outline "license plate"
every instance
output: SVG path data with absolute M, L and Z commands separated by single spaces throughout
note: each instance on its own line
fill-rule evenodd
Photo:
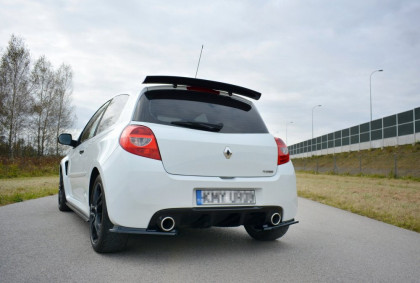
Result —
M 255 190 L 196 190 L 196 199 L 197 205 L 203 205 L 226 204 L 234 204 L 232 205 L 241 204 L 256 204 L 255 194 Z

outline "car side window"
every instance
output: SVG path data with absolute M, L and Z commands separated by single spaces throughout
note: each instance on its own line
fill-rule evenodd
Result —
M 127 101 L 129 96 L 124 94 L 120 95 L 113 98 L 109 105 L 106 109 L 105 113 L 100 121 L 100 123 L 96 132 L 96 134 L 99 134 L 113 125 L 114 125 L 120 116 L 123 109 Z
M 108 101 L 98 109 L 89 121 L 87 125 L 85 127 L 79 139 L 79 142 L 82 143 L 86 140 L 89 139 L 95 135 L 95 132 L 99 122 L 100 122 L 101 118 L 103 114 L 110 102 L 111 101 Z

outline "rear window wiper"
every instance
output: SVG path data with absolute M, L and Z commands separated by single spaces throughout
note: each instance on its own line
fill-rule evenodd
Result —
M 188 128 L 195 129 L 204 130 L 214 132 L 218 132 L 223 128 L 223 124 L 221 123 L 215 124 L 202 122 L 186 121 L 172 121 L 171 124 Z

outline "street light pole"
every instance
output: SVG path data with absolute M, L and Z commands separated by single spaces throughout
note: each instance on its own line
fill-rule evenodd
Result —
M 372 79 L 372 75 L 376 72 L 384 72 L 382 71 L 384 70 L 381 69 L 373 71 L 370 75 L 370 121 L 372 121 L 372 90 L 371 92 L 372 88 L 372 83 L 371 85 Z
M 369 131 L 369 135 L 370 149 L 372 144 L 371 141 L 371 132 L 372 116 L 372 83 L 371 85 L 372 79 L 372 75 L 377 72 L 383 72 L 383 69 L 379 69 L 374 71 L 370 74 L 370 116 Z
M 312 140 L 314 137 L 314 131 L 313 128 L 314 130 L 313 123 L 313 116 L 314 110 L 316 107 L 320 107 L 323 105 L 317 105 L 313 107 L 312 108 Z
M 312 144 L 314 136 L 314 132 L 313 121 L 314 120 L 313 117 L 314 110 L 316 107 L 320 107 L 323 105 L 317 105 L 313 107 L 312 108 L 312 132 L 311 147 L 311 155 L 312 157 L 312 152 L 313 144 Z
M 287 128 L 288 124 L 292 124 L 294 122 L 292 121 L 287 123 L 286 124 L 286 146 L 288 144 L 287 137 Z

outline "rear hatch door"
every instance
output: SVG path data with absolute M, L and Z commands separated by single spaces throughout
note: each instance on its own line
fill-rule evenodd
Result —
M 275 175 L 277 165 L 277 146 L 273 136 L 269 134 L 265 125 L 254 105 L 246 99 L 233 95 L 228 96 L 199 91 L 190 91 L 179 87 L 175 89 L 157 89 L 149 90 L 142 95 L 136 108 L 133 118 L 133 123 L 140 123 L 151 128 L 156 137 L 165 170 L 171 174 L 203 176 L 234 177 L 263 177 Z
M 277 147 L 274 138 L 269 134 L 226 134 L 216 133 L 185 128 L 160 125 L 153 125 L 149 124 L 148 126 L 152 129 L 156 137 L 161 155 L 163 164 L 166 171 L 171 174 L 203 176 L 234 177 L 265 177 L 274 175 L 277 167 Z

